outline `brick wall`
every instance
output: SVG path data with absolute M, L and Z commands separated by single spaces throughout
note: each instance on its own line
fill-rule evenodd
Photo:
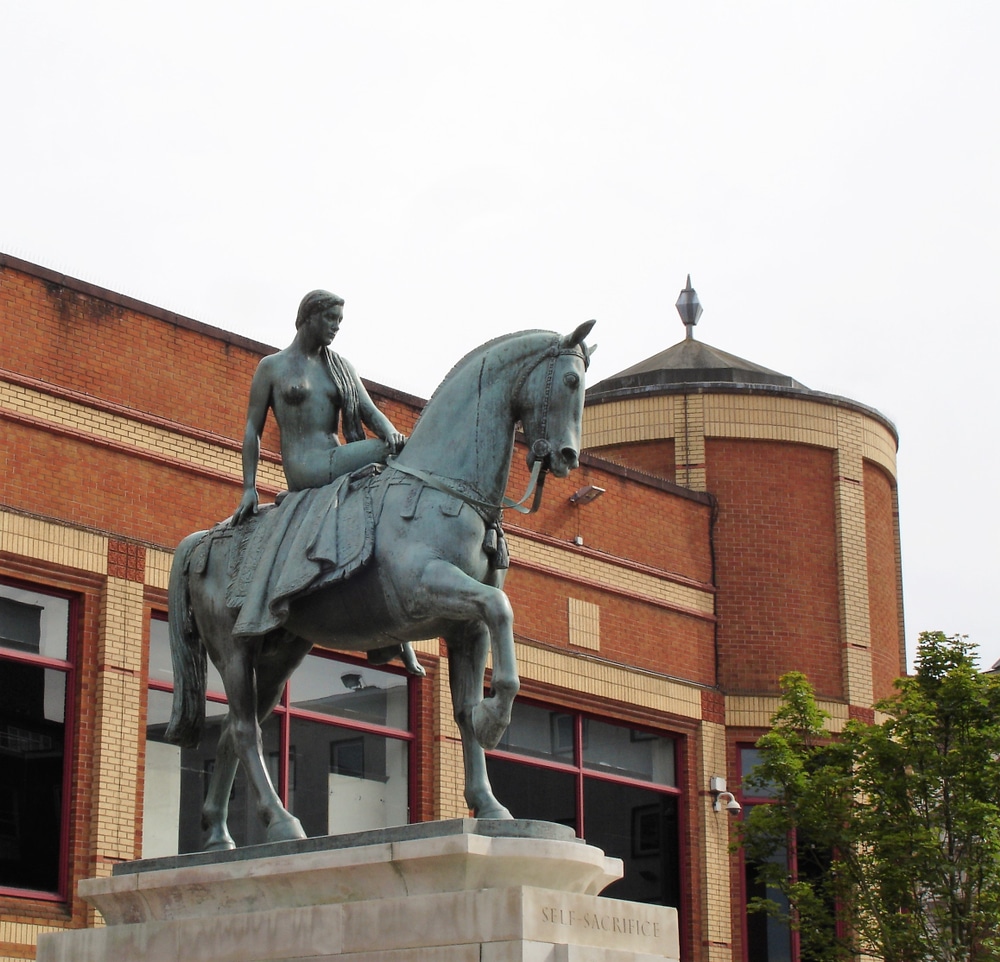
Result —
M 776 691 L 778 677 L 792 669 L 805 672 L 821 697 L 838 697 L 842 695 L 835 517 L 833 499 L 833 459 L 829 450 L 775 442 L 713 439 L 706 442 L 708 487 L 720 500 L 715 536 L 717 564 L 720 670 L 722 688 L 728 692 Z
M 588 449 L 593 453 L 614 463 L 621 464 L 642 472 L 671 481 L 676 481 L 675 446 L 673 439 L 660 440 L 601 446 Z
M 187 425 L 198 427 L 232 438 L 241 438 L 246 412 L 246 389 L 263 350 L 255 350 L 248 344 L 222 343 L 170 320 L 166 311 L 158 316 L 113 302 L 54 280 L 30 275 L 9 266 L 0 266 L 0 310 L 5 316 L 5 336 L 1 367 Z M 294 330 L 294 312 L 286 329 Z
M 704 685 L 714 685 L 713 622 L 709 614 L 700 616 L 668 609 L 618 591 L 573 583 L 558 575 L 523 569 L 514 561 L 506 586 L 515 612 L 515 631 L 518 636 L 544 644 L 571 650 L 568 634 L 568 599 L 572 598 L 595 605 L 600 611 L 600 655 L 615 662 L 655 672 L 661 672 Z

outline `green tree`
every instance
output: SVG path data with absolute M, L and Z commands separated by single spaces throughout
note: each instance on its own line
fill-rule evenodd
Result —
M 752 791 L 774 793 L 775 804 L 755 806 L 743 824 L 741 844 L 770 890 L 787 898 L 789 924 L 799 932 L 803 959 L 832 960 L 848 958 L 862 950 L 891 962 L 983 962 L 1000 959 L 1000 677 L 978 672 L 974 646 L 964 637 L 928 631 L 920 635 L 916 675 L 897 681 L 894 696 L 876 706 L 883 719 L 873 725 L 851 720 L 838 738 L 831 737 L 806 677 L 796 672 L 782 677 L 782 705 L 772 720 L 773 729 L 758 742 L 762 760 L 746 780 Z M 751 910 L 784 914 L 778 900 L 756 898 Z M 778 856 L 786 849 L 793 853 L 791 864 Z

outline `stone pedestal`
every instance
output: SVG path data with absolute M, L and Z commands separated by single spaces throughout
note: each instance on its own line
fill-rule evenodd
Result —
M 82 880 L 79 893 L 102 912 L 106 927 L 41 935 L 38 962 L 263 962 L 267 960 L 373 962 L 648 962 L 679 958 L 675 909 L 599 897 L 598 892 L 621 876 L 621 863 L 552 823 L 464 819 L 226 851 L 119 864 L 111 878 Z

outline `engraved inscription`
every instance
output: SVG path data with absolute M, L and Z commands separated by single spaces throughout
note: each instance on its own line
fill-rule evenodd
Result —
M 661 937 L 661 922 L 623 915 L 605 914 L 592 911 L 578 911 L 552 906 L 543 906 L 541 910 L 543 921 L 552 924 L 594 931 L 600 931 L 628 936 L 639 936 L 657 939 Z

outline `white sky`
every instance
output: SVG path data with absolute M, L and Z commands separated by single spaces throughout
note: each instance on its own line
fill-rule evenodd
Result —
M 0 0 L 0 250 L 278 347 L 291 340 L 296 303 L 310 288 L 327 287 L 348 299 L 345 324 L 337 343 L 365 377 L 426 397 L 464 351 L 497 334 L 535 326 L 568 331 L 585 318 L 598 317 L 592 384 L 683 338 L 673 304 L 689 270 L 706 311 L 695 334 L 710 344 L 791 375 L 810 387 L 867 402 L 894 420 L 900 432 L 899 477 L 907 632 L 910 649 L 923 628 L 966 633 L 980 645 L 984 667 L 1000 657 L 995 493 L 997 386 L 1000 237 L 1000 7 L 994 2 L 879 0 L 824 2 L 516 2 L 134 3 Z

